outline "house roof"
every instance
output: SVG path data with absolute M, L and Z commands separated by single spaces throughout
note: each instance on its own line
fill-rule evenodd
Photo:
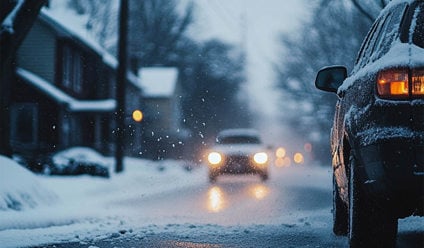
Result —
M 79 15 L 69 8 L 65 8 L 66 4 L 65 6 L 58 6 L 54 8 L 45 7 L 41 9 L 39 17 L 41 21 L 47 24 L 55 31 L 57 35 L 70 38 L 76 41 L 81 43 L 97 53 L 102 56 L 108 52 L 98 43 L 93 35 L 87 30 L 86 25 L 88 19 L 88 15 Z
M 144 92 L 144 96 L 149 97 L 170 97 L 175 91 L 178 78 L 178 69 L 173 67 L 151 67 L 149 68 L 141 68 L 138 73 L 139 79 L 139 83 Z
M 51 27 L 58 36 L 69 38 L 82 45 L 87 47 L 102 57 L 103 63 L 113 69 L 117 69 L 119 63 L 115 56 L 111 54 L 97 42 L 86 26 L 88 15 L 79 15 L 63 6 L 59 5 L 54 8 L 43 8 L 41 11 L 39 16 L 41 21 L 42 21 Z M 129 71 L 127 73 L 127 80 L 139 88 L 137 76 L 133 72 Z
M 21 68 L 17 68 L 16 72 L 18 76 L 25 80 L 28 84 L 35 88 L 59 104 L 65 106 L 68 111 L 73 112 L 111 112 L 115 111 L 116 107 L 116 102 L 114 99 L 94 100 L 78 100 L 70 96 L 56 87 L 50 83 L 27 70 Z

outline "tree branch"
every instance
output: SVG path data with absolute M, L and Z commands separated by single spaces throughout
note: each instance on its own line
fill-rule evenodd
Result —
M 372 22 L 374 22 L 375 18 L 369 13 L 359 4 L 358 0 L 352 0 L 352 2 L 357 9 L 367 18 Z
M 25 0 L 21 3 L 16 5 L 10 12 L 6 17 L 8 23 L 1 23 L 0 32 L 0 46 L 1 52 L 0 52 L 2 61 L 7 61 L 12 56 L 13 56 L 28 32 L 37 17 L 40 10 L 42 6 L 46 4 L 47 0 Z

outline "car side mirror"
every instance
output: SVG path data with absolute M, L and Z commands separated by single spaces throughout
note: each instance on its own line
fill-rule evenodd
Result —
M 343 81 L 347 78 L 347 70 L 345 66 L 331 66 L 329 67 L 325 67 L 320 70 L 317 74 L 315 82 L 316 89 L 317 88 L 324 91 L 337 93 L 338 88 L 342 85 Z

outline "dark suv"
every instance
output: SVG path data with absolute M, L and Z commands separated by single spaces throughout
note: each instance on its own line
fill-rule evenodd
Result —
M 396 241 L 398 219 L 413 215 L 423 216 L 424 162 L 424 1 L 396 0 L 389 3 L 376 20 L 364 41 L 358 55 L 353 71 L 348 78 L 346 68 L 342 66 L 330 66 L 319 71 L 315 83 L 316 87 L 322 90 L 336 93 L 339 98 L 336 107 L 331 137 L 333 176 L 333 232 L 338 235 L 348 235 L 350 247 L 395 247 Z

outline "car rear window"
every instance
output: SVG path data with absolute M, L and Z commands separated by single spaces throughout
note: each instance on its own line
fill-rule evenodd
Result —
M 412 43 L 422 48 L 424 48 L 424 4 L 422 1 L 417 7 L 412 21 L 411 23 L 412 39 Z

